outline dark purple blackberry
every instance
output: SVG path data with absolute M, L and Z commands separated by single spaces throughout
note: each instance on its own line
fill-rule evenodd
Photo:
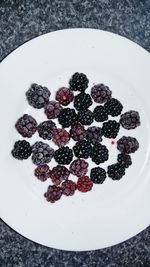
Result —
M 136 138 L 128 136 L 129 137 L 124 136 L 118 140 L 117 143 L 117 149 L 122 153 L 127 154 L 134 153 L 137 149 L 138 151 L 139 145 L 139 143 Z
M 101 104 L 106 102 L 110 100 L 112 96 L 112 93 L 108 86 L 107 86 L 103 84 L 96 84 L 98 85 L 94 85 L 94 87 L 92 87 L 91 91 L 91 95 L 94 100 L 96 103 L 100 103 Z
M 123 107 L 120 101 L 114 98 L 110 99 L 106 104 L 105 102 L 104 107 L 108 115 L 110 115 L 114 117 L 115 116 L 117 116 L 121 114 Z
M 88 80 L 86 75 L 85 74 L 76 72 L 77 73 L 74 73 L 69 82 L 70 88 L 71 90 L 76 91 L 81 91 L 81 92 L 85 91 L 85 90 L 88 86 L 89 80 Z
M 92 149 L 91 157 L 92 161 L 96 163 L 97 165 L 106 161 L 107 161 L 109 156 L 107 147 L 104 145 L 99 144 L 95 144 Z
M 63 182 L 61 187 L 63 191 L 63 194 L 67 196 L 72 196 L 75 192 L 77 188 L 77 187 L 76 183 L 71 180 L 67 180 Z
M 74 175 L 78 177 L 81 177 L 85 175 L 88 171 L 88 167 L 89 165 L 85 160 L 81 159 L 77 159 L 73 161 L 70 166 L 70 172 Z
M 61 124 L 63 128 L 65 128 L 69 127 L 77 122 L 77 117 L 76 113 L 74 109 L 67 108 L 63 108 L 65 109 L 61 110 L 60 115 L 59 113 L 58 120 L 60 124 Z
M 56 93 L 56 99 L 61 105 L 66 106 L 73 101 L 74 97 L 74 95 L 72 91 L 68 88 L 64 87 L 60 88 Z
M 46 164 L 38 166 L 37 167 L 34 172 L 34 174 L 38 179 L 42 181 L 46 181 L 48 177 L 49 178 L 50 177 L 49 172 L 50 174 L 50 170 L 48 165 Z
M 106 178 L 106 172 L 103 168 L 97 167 L 91 169 L 90 177 L 93 183 L 98 184 L 102 184 Z
M 54 150 L 47 144 L 42 142 L 36 142 L 32 147 L 32 152 L 33 152 L 32 156 L 32 160 L 34 164 L 39 165 L 43 165 L 50 162 L 54 154 Z
M 58 103 L 60 102 L 54 101 L 49 101 L 47 105 L 45 105 L 45 110 L 44 110 L 46 115 L 48 119 L 53 119 L 57 118 L 60 113 L 61 109 L 62 111 L 62 106 Z
M 102 141 L 102 129 L 100 127 L 92 126 L 93 127 L 89 127 L 87 130 L 87 132 L 86 139 L 92 143 L 93 144 L 94 144 L 98 143 Z
M 79 111 L 81 110 L 85 110 L 89 108 L 92 104 L 92 100 L 90 95 L 85 93 L 81 93 L 77 95 L 76 95 L 74 99 L 74 107 L 77 108 L 75 109 Z
M 104 107 L 105 106 L 99 106 L 95 107 L 95 108 L 93 112 L 95 121 L 100 122 L 102 122 L 108 120 L 108 116 Z
M 67 146 L 65 147 L 59 148 L 59 149 L 55 151 L 54 158 L 57 163 L 63 165 L 67 165 L 71 163 L 69 162 L 71 162 L 73 158 L 73 154 L 72 150 L 68 147 Z
M 14 147 L 11 153 L 12 153 L 12 156 L 17 159 L 21 160 L 26 159 L 30 156 L 32 152 L 32 147 L 31 149 L 30 143 L 25 140 L 20 140 L 22 141 L 18 140 L 20 141 L 16 141 L 14 145 Z
M 92 124 L 94 119 L 93 120 L 93 115 L 92 111 L 88 110 L 83 111 L 85 110 L 81 111 L 79 111 L 78 114 L 78 121 L 83 125 L 91 125 Z
M 136 111 L 130 110 L 132 111 L 129 111 L 121 115 L 120 119 L 120 123 L 122 127 L 128 130 L 133 129 L 134 129 L 140 125 L 140 117 L 138 112 Z
M 86 136 L 86 131 L 84 127 L 84 126 L 79 123 L 76 124 L 71 126 L 70 133 L 70 135 L 74 141 L 76 141 L 83 140 Z
M 69 178 L 70 172 L 65 166 L 57 165 L 58 166 L 54 167 L 53 168 L 50 172 L 50 177 L 52 180 L 52 181 L 55 185 L 59 185 L 62 181 L 67 180 Z
M 35 119 L 31 116 L 27 114 L 25 114 L 20 118 L 18 119 L 15 125 L 16 128 L 19 133 L 24 137 L 28 137 L 28 138 L 32 137 L 32 135 L 36 132 L 37 128 L 37 123 Z
M 64 129 L 56 128 L 58 129 L 54 129 L 52 134 L 53 136 L 52 140 L 57 146 L 62 147 L 64 146 L 69 142 L 70 138 L 70 134 Z
M 38 130 L 39 136 L 45 140 L 47 139 L 50 140 L 52 139 L 52 133 L 55 128 L 56 130 L 56 125 L 53 121 L 49 120 L 47 121 L 45 121 L 39 124 L 38 126 Z
M 118 133 L 120 128 L 120 124 L 114 120 L 110 120 L 108 121 L 103 123 L 102 130 L 103 135 L 107 138 L 116 138 L 116 137 Z
M 125 169 L 121 164 L 117 163 L 113 164 L 109 166 L 108 165 L 108 169 L 107 171 L 108 177 L 109 177 L 113 180 L 120 180 L 125 174 Z
M 33 106 L 33 107 L 38 109 L 42 108 L 48 103 L 49 99 L 49 98 L 51 94 L 47 87 L 44 87 L 35 83 L 31 85 L 31 86 L 26 93 L 26 95 L 29 105 Z
M 119 154 L 118 153 L 118 158 L 117 159 L 119 164 L 121 164 L 124 168 L 128 168 L 131 164 L 132 166 L 132 161 L 131 156 L 127 154 L 121 154 L 123 153 Z
M 55 185 L 50 185 L 50 187 L 49 185 L 46 193 L 44 193 L 44 197 L 45 197 L 47 201 L 53 203 L 57 201 L 61 198 L 63 191 L 63 189 L 62 188 Z
M 83 140 L 79 140 L 81 141 L 76 142 L 75 146 L 73 148 L 74 153 L 77 158 L 84 158 L 86 159 L 91 155 L 92 147 L 89 141 Z

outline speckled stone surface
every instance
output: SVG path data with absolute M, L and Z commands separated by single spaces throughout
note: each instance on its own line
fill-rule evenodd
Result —
M 126 0 L 122 1 L 114 0 L 54 0 L 36 0 L 32 1 L 28 0 L 0 0 L 0 60 L 21 44 L 30 39 L 44 33 L 65 28 L 78 27 L 88 27 L 106 30 L 114 32 L 126 37 L 136 42 L 149 51 L 150 51 L 150 0 Z M 44 247 L 24 238 L 11 229 L 1 219 L 0 224 L 0 267 L 81 267 L 138 267 L 142 266 L 146 267 L 150 267 L 150 227 L 135 237 L 119 245 L 101 250 L 85 252 L 68 252 Z

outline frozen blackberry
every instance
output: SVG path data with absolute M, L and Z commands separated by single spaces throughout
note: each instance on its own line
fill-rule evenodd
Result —
M 57 165 L 58 166 L 54 167 L 53 168 L 50 172 L 50 177 L 52 180 L 52 181 L 55 185 L 59 185 L 62 181 L 67 180 L 69 178 L 70 172 L 65 166 Z
M 44 105 L 48 103 L 49 99 L 49 98 L 51 94 L 47 87 L 44 87 L 35 83 L 31 85 L 31 86 L 26 93 L 26 95 L 29 105 L 33 106 L 35 108 L 39 109 L 44 107 Z
M 39 124 L 38 126 L 38 130 L 39 136 L 45 140 L 47 139 L 50 140 L 52 139 L 52 133 L 55 128 L 56 130 L 56 125 L 53 121 L 49 120 L 47 121 L 45 121 Z
M 94 87 L 92 87 L 91 91 L 91 95 L 94 100 L 96 103 L 100 103 L 101 104 L 106 102 L 110 100 L 112 96 L 112 93 L 108 86 L 107 86 L 103 84 L 96 84 L 98 85 L 94 85 Z
M 90 191 L 91 191 L 92 187 L 93 187 L 93 183 L 89 177 L 87 176 L 82 176 L 84 177 L 79 177 L 77 183 L 77 187 L 80 192 L 85 192 L 83 193 Z
M 108 169 L 107 171 L 108 177 L 109 177 L 113 180 L 120 180 L 125 174 L 125 169 L 121 164 L 117 163 L 113 164 L 109 166 L 108 165 Z
M 102 184 L 106 178 L 106 172 L 103 168 L 97 167 L 91 169 L 90 177 L 93 183 L 98 184 Z
M 91 125 L 92 124 L 94 119 L 93 120 L 93 115 L 92 111 L 88 110 L 83 111 L 85 110 L 81 111 L 79 111 L 78 114 L 78 121 L 83 125 Z
M 70 88 L 71 90 L 76 91 L 81 91 L 81 92 L 85 91 L 85 90 L 88 86 L 89 80 L 88 80 L 86 75 L 85 74 L 76 72 L 77 73 L 74 73 L 69 82 Z
M 86 131 L 84 127 L 84 126 L 79 123 L 78 124 L 72 125 L 70 131 L 70 135 L 74 141 L 76 141 L 83 140 L 86 136 Z
M 32 147 L 32 152 L 33 152 L 32 156 L 32 160 L 34 164 L 39 165 L 43 165 L 50 162 L 54 154 L 54 150 L 47 144 L 42 142 L 40 142 L 39 141 L 35 143 Z
M 55 151 L 54 157 L 56 162 L 59 164 L 63 165 L 67 165 L 71 163 L 69 162 L 71 162 L 73 158 L 73 154 L 72 150 L 68 147 L 67 146 L 65 147 L 59 148 L 59 149 Z
M 104 145 L 99 144 L 95 144 L 92 149 L 91 157 L 92 161 L 96 163 L 97 165 L 106 161 L 107 161 L 109 156 L 107 147 Z
M 13 148 L 12 152 L 11 152 L 13 157 L 20 160 L 26 159 L 30 156 L 32 152 L 32 147 L 31 149 L 30 143 L 25 140 L 20 140 L 22 141 L 16 141 Z
M 74 107 L 77 108 L 75 109 L 79 111 L 81 110 L 85 110 L 89 108 L 92 104 L 92 100 L 90 95 L 85 93 L 81 93 L 77 95 L 76 95 L 74 99 Z
M 15 125 L 16 128 L 19 133 L 24 137 L 28 137 L 28 138 L 32 137 L 32 135 L 36 132 L 37 128 L 37 123 L 35 119 L 31 116 L 27 114 L 25 114 L 20 118 L 18 119 Z
M 110 115 L 114 117 L 115 116 L 117 116 L 121 114 L 123 107 L 120 101 L 114 98 L 110 99 L 106 104 L 105 102 L 104 107 L 108 115 Z
M 70 166 L 70 172 L 74 175 L 80 177 L 85 175 L 88 171 L 88 167 L 89 165 L 85 160 L 81 159 L 77 159 L 73 161 Z
M 124 154 L 120 153 L 122 154 L 118 154 L 118 158 L 117 159 L 119 164 L 121 164 L 124 168 L 128 168 L 132 163 L 131 156 L 127 154 Z
M 58 120 L 60 124 L 61 124 L 63 128 L 65 128 L 69 127 L 77 122 L 77 117 L 76 113 L 74 109 L 66 108 L 64 108 L 60 113 L 58 117 Z
M 44 110 L 46 115 L 48 119 L 53 119 L 57 118 L 60 113 L 61 109 L 62 111 L 62 106 L 58 103 L 60 102 L 54 101 L 49 101 L 47 105 L 45 105 L 45 110 Z
M 77 142 L 73 148 L 74 153 L 77 158 L 84 158 L 86 159 L 91 155 L 92 147 L 89 141 L 83 140 L 81 140 Z
M 47 179 L 48 177 L 49 179 L 49 174 L 50 170 L 48 165 L 46 164 L 42 165 L 41 165 L 36 168 L 34 172 L 34 174 L 38 179 L 42 181 L 46 181 Z
M 57 146 L 62 147 L 64 146 L 69 142 L 70 138 L 70 134 L 64 129 L 56 128 L 58 129 L 54 129 L 52 135 L 53 133 L 53 137 L 52 140 Z
M 71 180 L 66 180 L 68 181 L 63 182 L 61 188 L 62 186 L 63 194 L 67 196 L 72 196 L 75 192 L 77 188 L 77 187 L 76 183 Z
M 47 201 L 53 203 L 57 201 L 61 198 L 63 192 L 62 188 L 55 185 L 50 185 L 48 188 L 46 193 L 44 193 L 44 197 L 45 197 Z
M 120 123 L 119 123 L 114 120 L 110 120 L 108 121 L 103 123 L 102 130 L 103 135 L 107 138 L 116 138 L 116 137 L 118 134 L 120 127 Z
M 95 108 L 93 112 L 95 121 L 100 122 L 102 122 L 108 120 L 108 116 L 104 107 L 105 106 L 99 106 L 95 107 Z
M 136 111 L 130 110 L 132 111 L 129 111 L 121 115 L 120 119 L 120 123 L 122 127 L 128 130 L 133 129 L 134 129 L 140 125 L 140 117 L 138 112 Z
M 117 149 L 122 153 L 127 154 L 134 153 L 137 149 L 138 151 L 139 145 L 139 143 L 136 138 L 128 136 L 129 137 L 124 136 L 118 140 L 117 143 Z
M 56 99 L 61 105 L 66 106 L 73 101 L 74 97 L 74 95 L 72 91 L 68 88 L 64 87 L 60 88 L 56 93 Z
M 93 144 L 94 144 L 98 143 L 102 141 L 102 129 L 100 127 L 92 126 L 93 127 L 89 127 L 87 130 L 87 132 L 86 139 L 92 143 Z

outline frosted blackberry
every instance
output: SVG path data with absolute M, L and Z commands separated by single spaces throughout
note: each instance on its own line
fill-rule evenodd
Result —
M 77 187 L 76 183 L 71 180 L 68 180 L 63 182 L 61 188 L 62 186 L 63 194 L 67 196 L 72 196 L 75 192 L 77 188 Z
M 53 119 L 57 118 L 60 113 L 61 109 L 62 111 L 62 106 L 58 103 L 60 102 L 54 101 L 49 101 L 47 105 L 45 105 L 45 110 L 44 110 L 46 115 L 48 119 Z
M 103 123 L 102 130 L 103 135 L 107 138 L 116 138 L 116 137 L 118 134 L 120 127 L 120 123 L 119 123 L 114 120 L 110 120 L 108 121 Z
M 54 158 L 57 163 L 63 165 L 67 165 L 71 163 L 69 162 L 71 162 L 73 158 L 73 154 L 72 150 L 68 147 L 67 146 L 65 147 L 59 148 L 59 149 L 55 151 Z
M 138 112 L 136 111 L 130 110 L 132 111 L 129 111 L 121 115 L 120 119 L 120 123 L 122 127 L 128 130 L 133 129 L 134 129 L 140 125 L 140 117 Z
M 58 120 L 60 124 L 61 124 L 63 128 L 65 128 L 69 127 L 77 122 L 77 117 L 76 113 L 74 109 L 66 108 L 64 108 L 60 113 L 58 117 Z
M 64 146 L 69 142 L 70 138 L 70 134 L 64 129 L 56 128 L 58 129 L 54 129 L 52 133 L 53 138 L 52 139 L 52 140 L 57 146 L 62 147 Z
M 31 116 L 27 114 L 25 114 L 20 118 L 18 119 L 15 125 L 16 128 L 19 133 L 24 137 L 28 137 L 28 138 L 32 137 L 32 135 L 36 132 L 37 128 L 37 123 L 35 119 Z
M 106 172 L 103 168 L 97 167 L 91 169 L 90 177 L 93 183 L 97 184 L 101 184 L 105 181 L 106 177 Z
M 95 85 L 94 87 L 92 87 L 91 91 L 91 95 L 94 100 L 96 103 L 100 103 L 101 104 L 106 102 L 110 100 L 112 96 L 112 93 L 108 86 L 107 86 L 103 84 L 99 84 Z
M 55 185 L 50 185 L 48 188 L 46 193 L 44 193 L 44 197 L 45 197 L 47 201 L 53 203 L 57 201 L 61 198 L 63 192 L 62 188 Z
M 105 106 L 99 106 L 95 107 L 95 108 L 93 112 L 95 121 L 100 122 L 102 122 L 108 120 L 108 116 L 104 107 Z
M 127 154 L 124 154 L 120 153 L 122 154 L 118 154 L 118 158 L 117 159 L 119 164 L 121 164 L 124 168 L 128 168 L 132 163 L 131 156 Z
M 61 105 L 66 106 L 73 101 L 74 97 L 74 95 L 72 91 L 68 88 L 64 87 L 60 88 L 56 93 L 56 99 Z
M 77 73 L 74 73 L 69 82 L 70 88 L 71 90 L 76 91 L 81 91 L 81 92 L 85 91 L 85 90 L 88 86 L 89 81 L 86 75 L 85 74 L 76 72 Z
M 40 142 L 39 141 L 35 143 L 32 147 L 32 152 L 33 152 L 32 156 L 32 160 L 34 164 L 39 165 L 43 165 L 50 162 L 54 154 L 54 150 L 47 144 L 42 142 Z
M 84 158 L 86 159 L 91 155 L 92 147 L 89 141 L 83 140 L 79 141 L 78 141 L 73 148 L 74 153 L 77 158 Z
M 84 127 L 84 126 L 79 123 L 76 124 L 71 126 L 70 133 L 70 135 L 74 141 L 76 141 L 83 140 L 86 136 L 86 131 Z
M 81 111 L 79 111 L 78 114 L 78 121 L 83 125 L 91 125 L 92 124 L 94 119 L 93 120 L 93 115 L 92 111 L 88 110 L 83 111 L 85 110 Z
M 50 140 L 52 139 L 52 134 L 54 129 L 56 129 L 56 125 L 53 121 L 49 120 L 45 121 L 39 124 L 38 126 L 38 130 L 39 136 L 45 140 L 47 139 Z
M 37 167 L 34 172 L 34 174 L 38 179 L 42 181 L 46 181 L 47 179 L 48 177 L 49 179 L 49 174 L 50 170 L 48 165 L 46 164 L 38 166 Z
M 73 161 L 70 166 L 70 172 L 74 175 L 80 177 L 85 175 L 88 171 L 88 167 L 89 165 L 85 160 L 81 159 L 77 159 Z
M 44 87 L 35 83 L 31 85 L 31 86 L 26 93 L 26 95 L 29 105 L 33 106 L 35 108 L 39 109 L 44 107 L 44 105 L 48 103 L 49 99 L 49 98 L 51 94 L 47 87 Z
M 26 159 L 30 156 L 32 152 L 32 147 L 31 149 L 30 143 L 25 140 L 20 140 L 22 141 L 16 141 L 13 148 L 12 152 L 11 152 L 13 157 L 20 160 Z
M 69 178 L 70 172 L 65 166 L 57 165 L 58 166 L 54 167 L 53 168 L 50 172 L 50 178 L 51 178 L 53 183 L 56 185 L 58 185 L 63 181 L 67 180 Z
M 129 137 L 124 136 L 118 140 L 117 143 L 117 148 L 121 153 L 128 154 L 133 153 L 138 150 L 139 146 L 139 143 L 136 138 L 128 136 Z
M 76 95 L 74 99 L 74 107 L 77 108 L 75 109 L 79 111 L 81 110 L 85 110 L 89 108 L 92 104 L 92 100 L 90 95 L 85 93 L 81 93 L 77 95 Z
M 107 147 L 104 145 L 99 144 L 95 144 L 92 149 L 91 157 L 92 161 L 96 163 L 97 165 L 106 161 L 107 161 L 109 156 Z
M 94 144 L 98 143 L 102 141 L 102 129 L 100 127 L 92 126 L 91 128 L 90 126 L 87 130 L 86 139 L 92 143 L 93 144 Z
M 110 115 L 114 117 L 115 116 L 117 116 L 121 114 L 123 107 L 120 101 L 114 98 L 110 99 L 106 104 L 105 102 L 104 107 L 108 115 Z
M 113 180 L 120 180 L 125 174 L 125 169 L 121 164 L 117 163 L 113 164 L 109 166 L 108 165 L 108 169 L 107 171 L 108 177 L 109 177 Z

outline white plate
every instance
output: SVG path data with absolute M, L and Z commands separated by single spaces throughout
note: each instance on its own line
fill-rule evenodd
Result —
M 94 250 L 117 244 L 137 234 L 150 224 L 150 214 L 149 207 L 150 199 L 149 150 L 150 96 L 150 58 L 149 53 L 136 44 L 122 37 L 104 31 L 87 29 L 72 29 L 59 31 L 43 35 L 24 44 L 8 56 L 0 65 L 1 103 L 0 108 L 1 120 L 0 143 L 0 214 L 2 219 L 15 230 L 22 235 L 38 243 L 51 247 L 68 250 Z M 25 93 L 32 82 L 48 86 L 54 96 L 57 89 L 62 86 L 67 86 L 70 76 L 77 71 L 87 74 L 90 81 L 89 89 L 94 83 L 104 83 L 111 87 L 114 97 L 118 98 L 124 105 L 124 111 L 132 109 L 139 111 L 142 123 L 136 130 L 131 131 L 121 130 L 118 138 L 124 135 L 130 135 L 135 137 L 139 140 L 140 148 L 132 157 L 133 165 L 128 169 L 124 178 L 115 182 L 108 178 L 103 185 L 95 185 L 93 191 L 85 194 L 77 192 L 73 197 L 64 197 L 54 205 L 46 202 L 43 196 L 49 182 L 42 183 L 35 178 L 33 174 L 34 167 L 30 160 L 21 162 L 12 158 L 10 152 L 14 143 L 19 137 L 14 127 L 15 122 L 23 113 L 27 112 L 35 117 L 39 122 L 46 119 L 41 110 L 35 110 L 26 103 Z M 110 156 L 110 162 L 116 162 L 117 148 L 109 142 Z M 38 136 L 36 135 L 31 141 L 33 143 Z

